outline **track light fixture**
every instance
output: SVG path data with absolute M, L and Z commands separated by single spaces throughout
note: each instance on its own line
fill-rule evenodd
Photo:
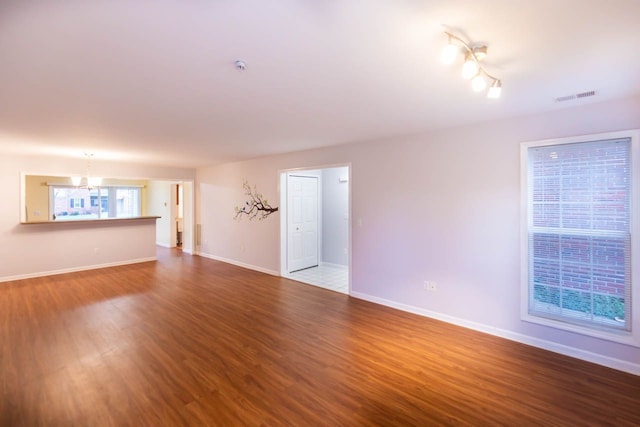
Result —
M 462 77 L 466 79 L 471 79 L 472 89 L 477 92 L 481 92 L 485 90 L 487 86 L 487 78 L 490 82 L 490 86 L 486 96 L 493 99 L 500 98 L 502 86 L 501 80 L 489 74 L 479 62 L 487 55 L 487 46 L 478 46 L 472 47 L 459 37 L 449 32 L 444 32 L 448 37 L 448 43 L 443 49 L 441 57 L 443 64 L 448 65 L 453 64 L 461 51 L 459 44 L 464 50 L 464 62 L 462 68 Z

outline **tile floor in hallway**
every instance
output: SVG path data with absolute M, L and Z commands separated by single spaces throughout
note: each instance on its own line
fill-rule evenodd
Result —
M 345 265 L 345 267 L 322 264 L 321 265 L 291 273 L 290 273 L 288 277 L 294 280 L 310 284 L 346 294 L 348 294 L 348 269 Z

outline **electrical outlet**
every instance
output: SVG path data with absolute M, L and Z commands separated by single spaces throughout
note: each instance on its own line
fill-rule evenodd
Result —
M 434 281 L 424 281 L 424 282 L 423 286 L 425 290 L 432 291 L 436 291 L 437 289 L 437 283 Z

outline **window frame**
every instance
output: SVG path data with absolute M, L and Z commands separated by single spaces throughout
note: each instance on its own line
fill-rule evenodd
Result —
M 520 244 L 521 248 L 521 297 L 520 306 L 521 320 L 528 322 L 633 346 L 640 347 L 640 129 L 629 130 L 535 141 L 521 142 L 520 147 L 521 240 Z M 528 242 L 529 230 L 530 200 L 529 175 L 529 149 L 535 147 L 603 141 L 603 140 L 630 138 L 630 160 L 631 171 L 630 194 L 631 262 L 631 331 L 606 329 L 564 322 L 559 320 L 542 317 L 529 313 L 529 246 Z

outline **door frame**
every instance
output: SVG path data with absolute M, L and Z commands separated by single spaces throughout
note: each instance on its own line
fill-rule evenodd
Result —
M 352 164 L 350 163 L 340 163 L 284 169 L 278 170 L 278 190 L 280 202 L 280 249 L 279 253 L 280 259 L 280 276 L 285 278 L 290 277 L 287 268 L 287 247 L 288 243 L 287 226 L 287 174 L 292 173 L 298 173 L 303 174 L 307 171 L 346 167 L 348 174 L 348 258 L 348 286 L 349 294 L 351 293 L 352 275 L 352 204 L 353 197 L 352 192 Z M 321 240 L 322 226 L 319 215 L 319 236 L 318 240 L 319 246 L 318 250 L 319 262 L 321 262 L 321 251 L 322 247 Z M 318 209 L 321 210 L 323 205 L 321 193 L 322 189 L 320 179 L 319 187 Z

